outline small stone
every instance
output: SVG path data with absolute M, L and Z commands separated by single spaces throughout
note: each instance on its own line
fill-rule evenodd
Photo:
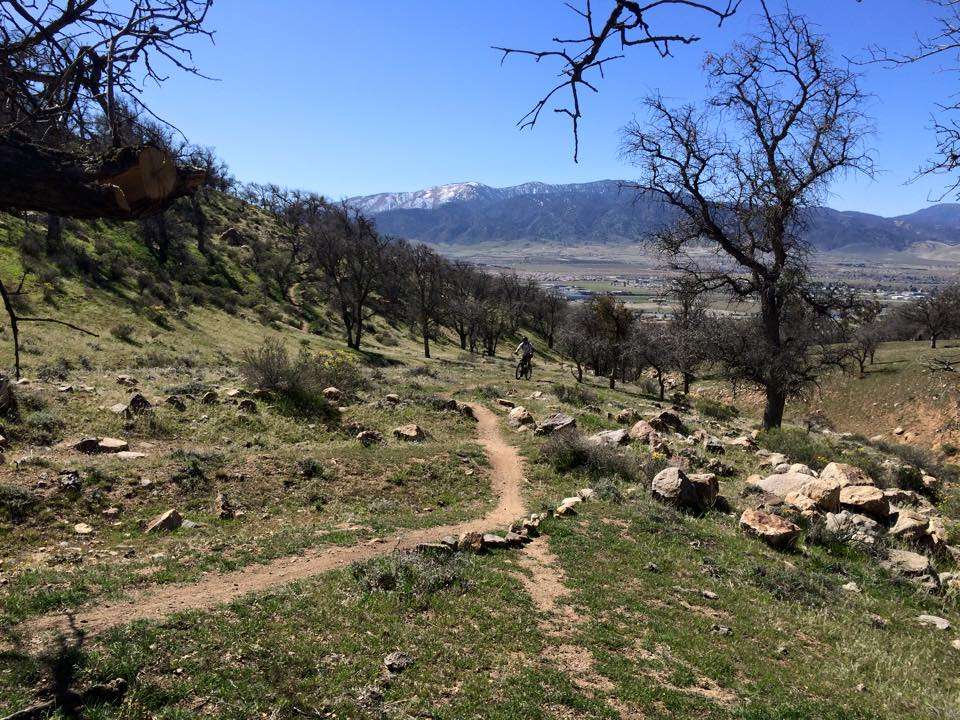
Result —
M 124 440 L 115 438 L 105 437 L 99 440 L 97 446 L 98 452 L 107 453 L 118 453 L 129 449 L 129 444 Z
M 800 528 L 795 524 L 779 516 L 756 509 L 746 509 L 740 517 L 740 526 L 747 532 L 758 537 L 774 548 L 781 549 L 793 546 L 800 534 Z
M 236 513 L 235 509 L 230 501 L 228 496 L 224 493 L 220 492 L 216 496 L 214 504 L 214 511 L 220 519 L 225 520 L 232 519 L 235 517 Z
M 356 435 L 356 440 L 360 442 L 365 448 L 380 443 L 382 440 L 382 436 L 379 432 L 371 430 L 363 430 Z
M 508 414 L 507 422 L 511 427 L 516 427 L 535 424 L 534 416 L 523 406 L 517 406 L 512 408 Z
M 209 405 L 216 404 L 219 399 L 217 392 L 214 390 L 210 390 L 203 394 L 200 401 L 202 404 Z
M 408 442 L 423 442 L 426 438 L 426 433 L 419 425 L 411 423 L 394 429 L 393 434 L 397 439 Z
M 922 624 L 933 627 L 939 630 L 945 631 L 950 629 L 951 623 L 944 618 L 932 615 L 922 614 L 915 619 Z
M 108 408 L 111 413 L 118 415 L 127 415 L 129 412 L 129 408 L 127 404 L 123 403 L 116 403 Z
M 853 580 L 841 586 L 841 589 L 847 592 L 858 594 L 862 592 L 859 586 Z
M 152 405 L 148 399 L 140 393 L 136 393 L 128 400 L 128 407 L 130 412 L 134 414 L 138 414 L 150 409 Z
M 171 406 L 175 409 L 182 412 L 186 410 L 186 404 L 180 396 L 176 395 L 172 395 L 166 398 L 165 402 Z
M 576 427 L 576 420 L 572 417 L 563 413 L 555 413 L 543 419 L 534 434 L 541 436 L 548 435 L 570 428 Z
M 249 414 L 256 414 L 258 411 L 258 407 L 255 401 L 249 398 L 244 398 L 239 401 L 238 406 L 238 411 Z
M 121 451 L 116 453 L 116 456 L 121 459 L 128 460 L 142 459 L 148 456 L 146 453 L 137 451 Z
M 144 532 L 146 533 L 171 532 L 181 527 L 185 523 L 179 512 L 175 509 L 170 509 L 152 519 L 147 525 Z
M 508 547 L 509 543 L 504 537 L 492 533 L 482 534 L 482 543 L 485 548 L 494 549 L 500 549 Z
M 384 659 L 384 665 L 390 673 L 398 673 L 402 672 L 410 667 L 414 664 L 414 659 L 408 654 L 401 651 L 389 653 Z
M 332 386 L 326 388 L 322 391 L 325 398 L 332 402 L 339 402 L 344 398 L 344 394 L 339 388 Z
M 117 384 L 129 387 L 133 387 L 138 384 L 137 380 L 130 376 L 125 374 L 121 374 L 116 376 L 116 380 Z
M 390 404 L 395 405 L 400 403 L 400 397 L 395 394 L 391 393 L 384 396 L 384 401 Z
M 71 445 L 71 449 L 86 454 L 92 454 L 97 452 L 100 440 L 95 437 L 85 437 Z
M 516 406 L 514 402 L 510 400 L 502 398 L 498 398 L 496 401 L 496 404 L 502 407 L 510 409 L 514 408 Z
M 93 527 L 86 523 L 81 522 L 76 524 L 75 524 L 73 528 L 75 533 L 82 535 L 87 535 L 93 533 Z
M 484 550 L 483 533 L 475 532 L 461 534 L 457 542 L 457 548 L 463 551 L 478 553 Z

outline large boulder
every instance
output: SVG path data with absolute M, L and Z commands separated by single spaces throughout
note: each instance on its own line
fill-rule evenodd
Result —
M 394 436 L 398 439 L 407 442 L 423 442 L 426 438 L 426 432 L 417 424 L 411 423 L 395 428 L 393 432 Z
M 508 414 L 508 424 L 514 427 L 518 427 L 526 425 L 531 425 L 535 423 L 534 417 L 532 415 L 524 406 L 517 406 L 512 408 Z
M 888 557 L 880 564 L 891 573 L 915 580 L 927 587 L 934 589 L 939 588 L 939 577 L 933 568 L 929 559 L 924 555 L 910 551 L 895 549 L 889 551 Z
M 650 444 L 659 439 L 659 434 L 650 423 L 644 420 L 640 420 L 633 425 L 629 431 L 631 439 L 644 443 Z
M 872 478 L 863 470 L 855 466 L 844 463 L 832 462 L 820 472 L 820 478 L 826 480 L 832 480 L 838 483 L 841 488 L 849 486 L 870 486 L 875 484 Z
M 675 467 L 669 467 L 658 473 L 654 478 L 651 485 L 652 494 L 657 499 L 684 509 L 700 512 L 704 511 L 712 507 L 717 497 L 718 486 L 715 475 L 707 474 L 688 476 L 682 469 Z
M 592 443 L 597 445 L 618 446 L 630 444 L 631 439 L 629 432 L 625 429 L 618 429 L 614 430 L 609 430 L 598 432 L 587 439 Z
M 129 450 L 129 445 L 127 441 L 121 439 L 106 437 L 99 439 L 97 447 L 97 452 L 106 453 L 117 453 Z
M 868 516 L 881 521 L 886 519 L 890 515 L 889 502 L 881 489 L 871 485 L 848 485 L 840 489 L 840 503 L 842 507 L 856 513 Z
M 800 534 L 800 527 L 783 517 L 757 509 L 746 509 L 740 517 L 740 526 L 744 531 L 761 539 L 774 548 L 783 549 L 793 546 Z
M 684 429 L 683 421 L 675 413 L 665 410 L 650 419 L 649 424 L 656 430 L 663 432 L 673 432 L 682 433 Z
M 625 424 L 629 423 L 636 419 L 638 413 L 633 409 L 623 409 L 617 413 L 616 420 L 618 423 Z
M 805 485 L 811 481 L 811 476 L 797 473 L 776 473 L 763 478 L 752 476 L 748 483 L 750 487 L 785 498 L 792 493 L 798 493 Z
M 543 419 L 537 428 L 536 435 L 549 435 L 562 430 L 576 427 L 576 420 L 572 417 L 563 413 L 555 413 Z
M 926 536 L 930 521 L 927 517 L 915 511 L 908 509 L 902 508 L 897 511 L 896 517 L 896 521 L 888 532 L 891 536 L 909 540 L 920 540 Z
M 798 489 L 797 493 L 809 499 L 813 502 L 816 509 L 825 512 L 839 512 L 841 487 L 834 481 L 817 478 L 811 478 Z

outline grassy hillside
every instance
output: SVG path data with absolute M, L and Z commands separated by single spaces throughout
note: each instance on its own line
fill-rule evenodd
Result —
M 262 291 L 231 245 L 213 240 L 219 271 L 191 247 L 190 261 L 212 273 L 199 282 L 180 270 L 162 279 L 178 302 L 146 303 L 136 274 L 157 271 L 128 228 L 79 226 L 68 237 L 94 254 L 101 236 L 122 247 L 131 272 L 100 286 L 74 264 L 45 299 L 39 273 L 28 281 L 34 311 L 75 321 L 101 334 L 96 340 L 56 325 L 25 325 L 24 385 L 17 386 L 21 417 L 4 421 L 5 463 L 0 466 L 0 717 L 52 696 L 51 676 L 79 689 L 123 677 L 129 688 L 119 702 L 91 703 L 86 718 L 274 717 L 599 718 L 948 718 L 957 716 L 960 683 L 954 670 L 960 609 L 955 588 L 934 593 L 881 568 L 887 549 L 912 545 L 887 537 L 866 549 L 826 536 L 796 514 L 805 532 L 795 551 L 777 551 L 738 530 L 740 511 L 756 501 L 744 486 L 765 459 L 748 447 L 707 448 L 694 431 L 730 440 L 756 427 L 749 413 L 702 401 L 680 412 L 685 434 L 668 434 L 657 453 L 643 445 L 567 452 L 561 444 L 509 426 L 501 398 L 526 407 L 538 422 L 554 412 L 570 413 L 584 433 L 631 426 L 614 418 L 625 408 L 650 418 L 663 408 L 634 385 L 611 390 L 592 377 L 578 390 L 557 356 L 538 357 L 532 381 L 514 382 L 511 357 L 470 357 L 445 338 L 429 362 L 406 330 L 375 318 L 367 353 L 345 353 L 334 324 L 317 309 L 312 320 Z M 524 458 L 521 495 L 528 512 L 548 511 L 582 487 L 596 492 L 573 516 L 545 518 L 541 536 L 525 547 L 478 554 L 440 551 L 389 552 L 413 531 L 482 516 L 495 505 L 501 483 L 476 422 L 445 402 L 450 397 L 496 411 L 500 436 Z M 357 369 L 363 380 L 327 414 L 303 414 L 270 397 L 231 397 L 231 389 L 255 394 L 239 373 L 242 352 L 270 338 L 328 359 L 333 352 Z M 147 599 L 159 588 L 182 589 L 261 566 L 276 573 L 268 588 L 205 608 L 115 626 L 59 647 L 32 630 L 45 619 Z M 897 369 L 861 380 L 838 378 L 825 395 L 838 409 L 825 411 L 840 430 L 873 401 L 888 403 L 900 382 L 918 397 L 928 386 L 893 359 L 910 348 L 891 347 L 880 358 Z M 875 471 L 888 453 L 858 439 L 793 431 L 760 436 L 760 444 L 818 468 L 839 458 Z M 650 497 L 650 478 L 669 463 L 718 471 L 726 503 L 702 514 L 681 512 Z M 287 584 L 283 569 L 334 548 L 368 548 L 362 562 Z M 139 457 L 76 452 L 69 442 L 87 436 L 119 438 Z M 956 543 L 957 486 L 944 465 L 946 485 L 934 501 Z M 168 533 L 144 533 L 148 521 L 171 508 L 193 523 Z M 139 391 L 153 409 L 128 419 L 109 410 Z M 229 199 L 220 199 L 217 231 L 243 221 Z M 411 422 L 424 428 L 424 442 L 403 442 L 392 431 Z M 4 279 L 18 276 L 18 251 L 2 249 Z M 954 627 L 944 632 L 917 621 L 922 613 L 946 618 Z M 241 280 L 248 293 L 221 303 L 231 292 L 223 274 Z M 383 439 L 367 448 L 356 439 L 360 430 L 378 431 Z M 223 518 L 216 496 L 226 495 L 237 514 Z M 953 570 L 949 554 L 933 558 L 939 572 Z M 398 650 L 409 657 L 388 669 L 383 660 Z M 133 326 L 128 338 L 110 333 L 120 323 Z M 239 399 L 253 399 L 257 412 L 243 412 Z M 185 301 L 189 293 L 203 289 L 202 304 Z M 184 400 L 182 410 L 165 401 L 172 394 Z

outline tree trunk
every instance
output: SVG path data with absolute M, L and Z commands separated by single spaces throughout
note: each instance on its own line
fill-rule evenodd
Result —
M 136 219 L 152 215 L 167 207 L 177 198 L 191 194 L 202 184 L 206 173 L 193 167 L 178 167 L 170 154 L 153 146 L 123 147 L 97 155 L 86 155 L 37 145 L 22 133 L 10 132 L 0 135 L 0 209 L 44 212 L 64 217 L 89 218 Z
M 938 337 L 936 334 L 932 334 L 931 337 L 931 349 L 936 349 L 937 347 L 937 343 Z
M 423 338 L 423 343 L 424 357 L 428 359 L 431 357 L 430 351 L 429 334 L 429 329 L 427 323 L 422 323 L 421 330 Z
M 683 382 L 684 394 L 689 394 L 692 380 L 692 377 L 690 373 L 683 373 Z
M 45 246 L 48 254 L 57 254 L 63 248 L 62 239 L 62 222 L 60 216 L 53 214 L 48 214 L 47 219 L 46 237 Z
M 766 402 L 763 419 L 763 429 L 767 430 L 781 427 L 786 403 L 786 394 L 776 388 L 766 387 Z

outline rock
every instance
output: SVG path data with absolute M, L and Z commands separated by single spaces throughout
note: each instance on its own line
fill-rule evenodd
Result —
M 930 475 L 924 474 L 921 479 L 921 481 L 925 489 L 931 492 L 935 493 L 939 491 L 941 487 L 941 483 L 939 479 Z
M 170 532 L 175 530 L 183 525 L 183 519 L 179 512 L 175 509 L 170 509 L 152 519 L 147 525 L 144 532 L 147 533 Z
M 784 549 L 793 546 L 800 534 L 800 527 L 785 518 L 757 509 L 746 509 L 740 517 L 740 527 L 746 532 L 763 540 L 772 547 L 779 549 Z
M 522 406 L 516 406 L 509 411 L 507 421 L 509 425 L 516 427 L 533 424 L 535 423 L 534 416 Z
M 789 467 L 788 472 L 793 473 L 806 475 L 814 477 L 817 477 L 817 473 L 810 468 L 806 465 L 801 463 L 794 463 Z
M 893 430 L 893 434 L 899 436 L 903 435 L 905 432 L 904 428 L 902 426 L 898 426 Z
M 495 534 L 487 533 L 482 535 L 482 539 L 483 547 L 487 549 L 502 549 L 508 547 L 509 544 L 506 538 Z
M 464 403 L 458 403 L 458 410 L 462 416 L 472 420 L 476 421 L 477 419 L 476 415 L 472 406 L 468 404 Z
M 578 490 L 577 494 L 583 501 L 589 500 L 595 495 L 595 491 L 591 488 L 583 488 Z
M 897 574 L 912 578 L 928 578 L 934 574 L 930 561 L 926 556 L 912 551 L 894 549 L 889 551 L 888 558 L 881 563 L 884 568 Z
M 82 535 L 88 535 L 92 533 L 94 529 L 90 525 L 86 523 L 81 522 L 74 525 L 73 529 L 75 533 Z
M 787 463 L 782 463 L 774 467 L 774 474 L 780 474 L 785 475 L 790 473 L 790 469 L 791 465 Z
M 649 424 L 656 430 L 662 432 L 673 432 L 682 433 L 684 429 L 683 421 L 675 414 L 669 411 L 665 410 L 650 419 Z
M 496 404 L 502 407 L 510 409 L 516 407 L 516 404 L 512 401 L 504 398 L 500 398 L 496 400 Z
M 97 451 L 103 453 L 117 453 L 128 450 L 129 446 L 128 442 L 121 439 L 106 437 L 99 439 L 97 446 Z
M 872 544 L 882 531 L 881 527 L 877 522 L 866 516 L 844 510 L 839 513 L 826 513 L 824 520 L 826 530 L 842 538 L 865 544 Z
M 125 416 L 129 414 L 129 408 L 127 404 L 123 403 L 117 403 L 107 408 L 110 412 L 117 415 L 121 415 Z
M 200 401 L 202 404 L 209 405 L 216 404 L 219 399 L 217 392 L 213 390 L 209 390 L 202 396 Z
M 484 549 L 483 534 L 478 532 L 462 533 L 457 541 L 457 546 L 460 550 L 468 552 L 481 553 Z
M 232 400 L 241 398 L 249 396 L 249 394 L 246 390 L 238 388 L 230 388 L 224 393 L 227 398 Z
M 946 523 L 943 517 L 934 515 L 928 518 L 928 526 L 926 530 L 926 540 L 934 551 L 948 551 L 951 549 L 947 543 L 948 532 Z M 954 556 L 954 563 L 960 566 L 960 558 Z
M 520 547 L 531 539 L 514 531 L 509 531 L 505 534 L 504 538 L 510 547 Z
M 102 511 L 102 515 L 107 518 L 112 519 L 117 518 L 120 514 L 120 507 L 112 506 Z
M 659 435 L 650 423 L 644 420 L 640 420 L 631 427 L 629 434 L 630 438 L 644 443 L 652 443 L 655 439 L 659 439 Z
M 545 418 L 536 429 L 535 435 L 549 435 L 562 430 L 576 427 L 576 420 L 572 417 L 563 413 L 555 413 Z
M 136 393 L 128 400 L 128 407 L 131 414 L 140 414 L 150 409 L 152 405 L 148 399 L 140 393 Z
M 63 385 L 59 385 L 56 390 L 61 393 L 70 393 L 74 391 L 73 385 L 67 384 Z
M 356 435 L 356 439 L 366 448 L 379 443 L 382 441 L 382 436 L 379 432 L 371 430 L 363 430 Z
M 120 451 L 116 453 L 116 457 L 125 460 L 132 460 L 141 459 L 147 457 L 147 453 L 136 451 L 128 451 Z
M 616 421 L 619 423 L 624 424 L 632 422 L 636 418 L 637 414 L 636 411 L 632 409 L 623 409 L 617 413 L 616 417 Z
M 138 384 L 137 380 L 126 374 L 116 375 L 116 380 L 117 384 L 129 387 L 134 387 Z
M 769 453 L 765 458 L 761 465 L 765 467 L 778 467 L 778 466 L 788 462 L 787 456 L 781 453 Z
M 395 394 L 391 393 L 384 396 L 383 400 L 389 404 L 396 405 L 400 403 L 400 397 Z
M 939 630 L 945 631 L 950 629 L 951 623 L 944 618 L 932 615 L 922 614 L 915 619 L 921 624 L 931 626 Z
M 255 414 L 259 411 L 256 403 L 253 399 L 247 398 L 239 400 L 238 407 L 238 411 L 249 414 Z
M 617 446 L 626 445 L 630 443 L 631 439 L 629 432 L 625 429 L 610 430 L 601 431 L 589 437 L 588 441 L 596 445 Z
M 165 401 L 168 405 L 181 412 L 186 410 L 186 404 L 180 396 L 176 395 L 172 395 L 167 397 Z
M 748 449 L 756 448 L 756 443 L 750 436 L 739 436 L 728 441 L 727 444 L 733 447 L 740 447 Z
M 748 479 L 748 485 L 761 491 L 774 494 L 783 499 L 791 493 L 799 493 L 804 486 L 811 481 L 811 477 L 807 475 L 790 473 L 775 473 L 759 480 L 757 476 L 751 476 L 752 479 Z
M 813 502 L 816 509 L 825 512 L 840 512 L 840 498 L 841 488 L 835 481 L 818 478 L 811 478 L 798 489 L 797 493 L 808 498 Z
M 393 434 L 397 439 L 408 442 L 423 442 L 426 438 L 426 432 L 418 425 L 412 423 L 398 427 L 393 430 Z
M 654 497 L 659 500 L 686 509 L 699 512 L 704 511 L 712 507 L 716 497 L 718 487 L 716 477 L 709 474 L 688 476 L 678 467 L 668 467 L 660 472 L 655 476 L 651 485 L 651 490 Z
M 863 470 L 855 466 L 843 463 L 831 462 L 820 472 L 820 478 L 824 480 L 833 480 L 839 484 L 841 488 L 849 486 L 871 486 L 875 484 L 872 478 Z
M 325 388 L 322 392 L 326 399 L 332 402 L 339 402 L 343 399 L 344 393 L 340 389 L 333 386 Z
M 855 594 L 859 594 L 862 592 L 860 588 L 855 581 L 851 581 L 841 586 L 841 590 Z
M 402 672 L 410 667 L 414 664 L 414 659 L 409 655 L 401 651 L 397 651 L 389 654 L 383 659 L 384 665 L 388 672 L 395 674 Z
M 98 452 L 99 442 L 99 438 L 93 437 L 85 437 L 75 442 L 70 446 L 72 450 L 86 454 L 92 454 Z
M 214 503 L 214 511 L 221 520 L 234 519 L 236 511 L 226 494 L 222 492 L 217 494 Z
M 885 520 L 889 514 L 889 502 L 880 489 L 870 485 L 850 485 L 840 488 L 840 503 L 842 507 L 856 513 L 866 515 L 878 520 Z
M 895 523 L 888 532 L 891 536 L 909 540 L 917 540 L 925 536 L 930 522 L 927 517 L 915 511 L 907 509 L 900 509 L 897 513 Z

